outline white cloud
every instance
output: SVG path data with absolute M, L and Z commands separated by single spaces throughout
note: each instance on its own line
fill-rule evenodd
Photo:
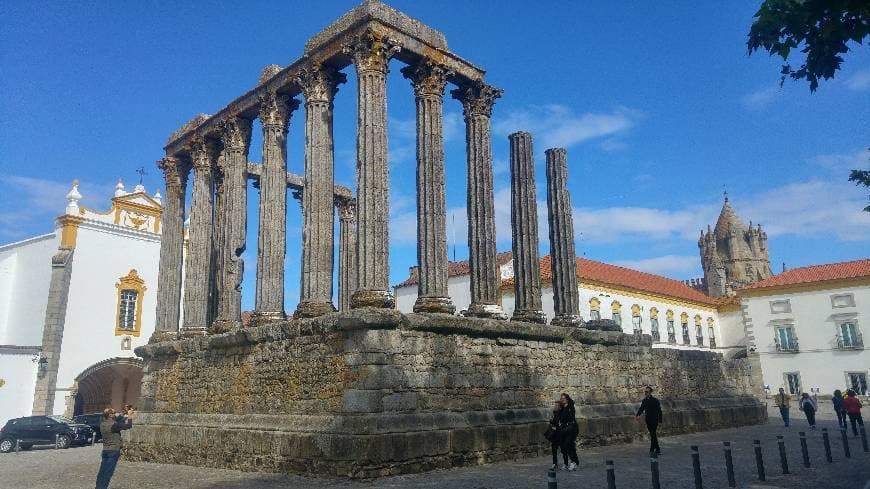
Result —
M 777 100 L 783 92 L 780 87 L 771 87 L 757 90 L 742 97 L 741 103 L 746 110 L 755 111 L 759 111 L 767 107 Z
M 575 113 L 572 108 L 562 105 L 553 104 L 541 106 L 533 106 L 520 110 L 513 111 L 503 118 L 498 118 L 494 121 L 493 128 L 495 133 L 504 137 L 516 131 L 529 131 L 538 143 L 539 150 L 554 147 L 569 147 L 588 140 L 613 136 L 624 133 L 634 126 L 641 117 L 640 112 L 624 107 L 620 107 L 610 112 L 602 113 L 589 112 L 580 114 Z
M 820 155 L 815 157 L 812 161 L 821 166 L 829 169 L 838 173 L 842 173 L 854 169 L 862 169 L 870 167 L 870 150 L 862 149 L 853 153 L 847 154 L 840 154 Z
M 699 257 L 696 255 L 665 255 L 657 257 L 635 260 L 628 260 L 616 261 L 614 264 L 632 269 L 665 276 L 677 276 L 689 274 L 697 271 L 699 263 Z
M 849 89 L 858 91 L 870 89 L 870 68 L 856 72 L 844 80 L 844 83 Z

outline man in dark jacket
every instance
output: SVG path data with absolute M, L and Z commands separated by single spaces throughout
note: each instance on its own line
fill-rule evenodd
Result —
M 108 408 L 103 411 L 104 420 L 101 423 L 100 428 L 102 435 L 103 450 L 101 456 L 102 460 L 96 481 L 96 489 L 108 489 L 109 485 L 117 464 L 122 446 L 122 442 L 121 431 L 132 428 L 133 410 L 129 409 L 124 416 L 117 414 L 113 408 Z
M 662 412 L 660 403 L 658 399 L 652 396 L 652 386 L 647 386 L 644 390 L 645 396 L 635 417 L 639 419 L 642 414 L 645 415 L 645 419 L 648 430 L 650 434 L 651 443 L 650 448 L 650 455 L 659 455 L 661 452 L 658 442 L 656 430 L 659 424 L 662 420 Z

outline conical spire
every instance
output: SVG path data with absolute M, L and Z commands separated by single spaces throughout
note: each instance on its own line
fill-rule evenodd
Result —
M 732 231 L 744 232 L 746 229 L 743 223 L 734 211 L 726 194 L 724 201 L 723 206 L 716 224 L 714 232 L 717 239 L 725 238 L 730 235 Z

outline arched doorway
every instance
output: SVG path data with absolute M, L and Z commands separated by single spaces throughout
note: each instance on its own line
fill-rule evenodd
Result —
M 143 361 L 137 358 L 119 358 L 106 359 L 84 370 L 75 380 L 72 388 L 71 397 L 74 401 L 71 414 L 76 415 L 100 412 L 107 407 L 113 407 L 120 410 L 125 404 L 137 405 L 141 386 Z

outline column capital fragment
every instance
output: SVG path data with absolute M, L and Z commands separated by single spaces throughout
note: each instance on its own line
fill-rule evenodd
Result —
M 252 122 L 251 120 L 236 116 L 237 117 L 229 117 L 223 120 L 219 124 L 223 143 L 226 150 L 231 151 L 241 151 L 246 152 L 249 146 L 251 140 Z
M 209 171 L 215 168 L 221 149 L 221 145 L 219 141 L 211 138 L 201 137 L 197 137 L 192 140 L 189 147 L 189 152 L 192 166 L 197 171 Z
M 427 57 L 422 59 L 417 63 L 401 69 L 402 75 L 411 81 L 415 96 L 419 98 L 429 96 L 443 97 L 444 91 L 448 78 L 453 75 L 453 72 L 443 65 Z
M 300 73 L 295 79 L 295 83 L 299 86 L 303 93 L 307 104 L 318 102 L 327 103 L 331 104 L 338 89 L 338 85 L 345 83 L 347 79 L 346 75 L 332 68 L 318 63 L 304 69 Z
M 189 169 L 188 163 L 183 158 L 176 156 L 168 155 L 162 159 L 157 161 L 157 167 L 163 171 L 167 193 L 183 190 L 186 186 Z
M 487 84 L 481 80 L 477 80 L 466 85 L 451 91 L 453 98 L 459 100 L 463 106 L 465 118 L 482 115 L 487 117 L 491 116 L 493 106 L 496 100 L 503 95 L 503 89 L 498 88 Z
M 386 74 L 388 71 L 388 60 L 402 49 L 398 41 L 387 37 L 383 34 L 370 28 L 361 34 L 355 37 L 347 44 L 343 47 L 342 51 L 346 54 L 351 56 L 358 71 L 378 71 Z
M 286 132 L 289 120 L 293 111 L 299 107 L 299 101 L 294 98 L 269 90 L 259 95 L 260 106 L 259 107 L 259 116 L 261 123 L 264 128 L 277 128 Z
M 351 221 L 355 220 L 356 216 L 356 199 L 343 199 L 335 198 L 335 205 L 338 210 L 338 216 L 340 220 L 347 221 Z

